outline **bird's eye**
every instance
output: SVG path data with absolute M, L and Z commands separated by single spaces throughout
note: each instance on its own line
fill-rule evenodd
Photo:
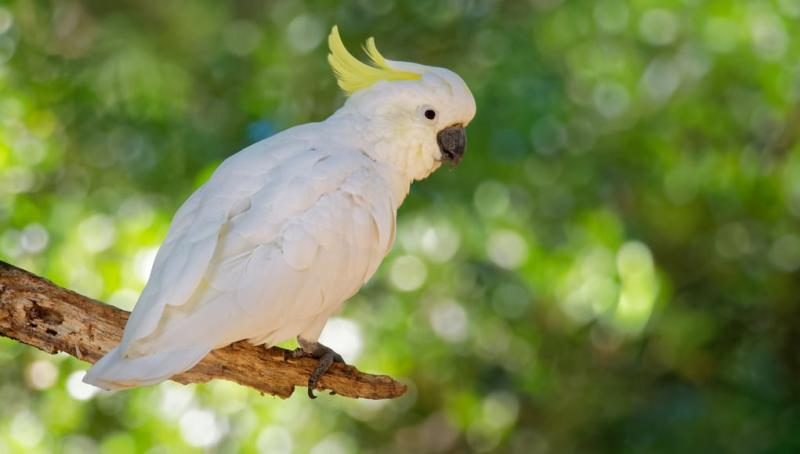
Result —
M 426 109 L 424 112 L 425 117 L 430 120 L 432 120 L 436 118 L 436 112 L 432 109 Z

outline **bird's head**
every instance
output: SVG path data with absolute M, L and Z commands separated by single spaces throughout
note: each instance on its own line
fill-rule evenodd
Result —
M 458 164 L 464 154 L 466 143 L 465 128 L 477 112 L 475 101 L 464 81 L 451 70 L 412 63 L 387 60 L 378 51 L 372 38 L 366 41 L 365 49 L 371 64 L 361 62 L 347 51 L 339 35 L 337 27 L 333 27 L 329 40 L 330 53 L 328 57 L 340 87 L 350 96 L 339 114 L 352 117 L 358 132 L 366 137 L 371 146 L 367 152 L 375 159 L 390 164 L 414 179 L 425 178 L 443 163 Z

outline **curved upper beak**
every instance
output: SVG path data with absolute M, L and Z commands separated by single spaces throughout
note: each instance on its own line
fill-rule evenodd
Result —
M 446 128 L 440 131 L 437 135 L 437 142 L 439 146 L 442 160 L 451 162 L 453 165 L 457 165 L 460 161 L 465 151 L 466 143 L 466 134 L 463 125 L 457 124 Z

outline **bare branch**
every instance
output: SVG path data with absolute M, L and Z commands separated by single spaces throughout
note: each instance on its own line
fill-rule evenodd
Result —
M 129 312 L 96 301 L 55 285 L 47 280 L 0 261 L 0 334 L 50 353 L 64 352 L 81 360 L 94 363 L 120 341 Z M 306 386 L 309 375 L 318 362 L 309 358 L 290 359 L 288 350 L 273 347 L 268 349 L 239 342 L 227 347 L 213 351 L 194 368 L 171 379 L 180 383 L 204 383 L 216 378 L 232 381 L 281 398 L 289 397 L 297 386 Z M 355 398 L 382 399 L 400 397 L 407 387 L 388 376 L 364 374 L 354 367 L 336 363 L 332 366 L 319 382 L 318 389 L 328 389 L 340 395 Z

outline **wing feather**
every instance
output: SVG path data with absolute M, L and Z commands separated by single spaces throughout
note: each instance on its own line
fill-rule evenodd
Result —
M 231 221 L 241 217 L 252 208 L 251 196 L 264 188 L 265 176 L 275 174 L 274 170 L 290 156 L 301 151 L 308 144 L 283 140 L 285 146 L 269 147 L 267 141 L 251 146 L 223 162 L 208 182 L 191 195 L 175 215 L 166 238 L 156 256 L 150 277 L 127 323 L 122 342 L 123 352 L 131 343 L 151 336 L 159 327 L 165 309 L 169 306 L 180 306 L 193 301 L 219 248 L 219 240 L 225 235 Z M 309 165 L 307 156 L 300 160 Z
M 189 346 L 200 336 L 213 336 L 214 345 L 219 346 L 243 339 L 258 343 L 275 343 L 304 332 L 318 332 L 323 322 L 373 274 L 389 248 L 394 229 L 395 213 L 389 186 L 382 184 L 374 162 L 359 152 L 333 154 L 312 149 L 280 159 L 263 160 L 264 170 L 260 173 L 252 171 L 253 163 L 248 161 L 242 171 L 232 164 L 221 166 L 206 186 L 193 195 L 179 211 L 154 266 L 153 275 L 131 317 L 125 336 L 139 354 Z

